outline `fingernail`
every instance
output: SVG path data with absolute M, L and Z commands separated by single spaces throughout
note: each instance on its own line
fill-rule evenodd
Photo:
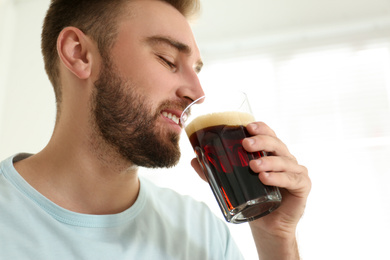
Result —
M 256 125 L 258 124 L 252 123 L 247 126 L 249 126 L 253 129 L 251 130 L 256 130 L 258 126 Z
M 255 142 L 256 141 L 252 138 L 247 138 L 247 139 L 249 143 L 249 145 L 253 145 Z
M 262 163 L 262 160 L 258 159 L 257 158 L 256 163 L 259 167 Z

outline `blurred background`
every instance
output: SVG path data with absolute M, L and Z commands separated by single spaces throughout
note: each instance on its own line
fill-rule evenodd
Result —
M 313 184 L 306 211 L 298 227 L 298 240 L 302 259 L 390 259 L 389 243 L 390 221 L 390 0 L 272 0 L 203 0 L 202 12 L 198 20 L 192 24 L 205 65 L 200 78 L 206 92 L 234 88 L 240 89 L 248 93 L 255 117 L 271 126 L 302 164 L 308 168 Z M 44 71 L 40 50 L 40 33 L 42 21 L 50 0 L 0 0 L 0 160 L 19 152 L 36 153 L 45 146 L 51 135 L 55 120 L 54 94 Z M 160 185 L 170 187 L 183 194 L 187 194 L 207 203 L 217 216 L 222 216 L 207 184 L 200 180 L 189 164 L 194 155 L 187 139 L 183 137 L 181 141 L 183 156 L 178 166 L 173 169 L 152 171 L 141 168 L 140 173 Z M 256 259 L 256 250 L 247 224 L 228 224 L 246 259 Z

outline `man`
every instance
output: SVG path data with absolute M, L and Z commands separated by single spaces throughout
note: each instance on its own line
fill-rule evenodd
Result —
M 191 30 L 186 18 L 197 8 L 197 1 L 130 0 L 106 1 L 102 0 L 88 1 L 53 0 L 44 22 L 42 37 L 42 48 L 46 70 L 55 90 L 57 105 L 57 119 L 52 138 L 44 149 L 35 155 L 19 154 L 2 162 L 0 170 L 0 214 L 1 259 L 242 259 L 224 223 L 212 215 L 204 205 L 167 189 L 161 189 L 137 176 L 137 167 L 172 167 L 179 159 L 178 137 L 182 129 L 174 120 L 169 119 L 169 114 L 179 116 L 187 105 L 204 94 L 197 76 L 203 64 Z M 296 160 L 268 126 L 262 123 L 252 123 L 247 130 L 254 136 L 244 140 L 243 145 L 248 152 L 266 150 L 274 155 L 250 162 L 250 166 L 264 183 L 282 187 L 283 204 L 273 213 L 250 223 L 260 259 L 299 259 L 294 230 L 304 210 L 310 186 L 306 168 L 297 164 Z M 193 159 L 192 164 L 200 176 L 204 177 L 197 162 Z

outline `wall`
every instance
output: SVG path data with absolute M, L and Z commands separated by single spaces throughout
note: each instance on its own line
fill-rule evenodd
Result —
M 0 156 L 2 158 L 21 151 L 34 153 L 38 151 L 48 142 L 54 125 L 55 113 L 54 95 L 50 84 L 44 71 L 42 57 L 40 51 L 40 33 L 42 21 L 46 10 L 48 6 L 48 1 L 18 1 L 14 2 L 10 1 L 2 9 L 5 15 L 0 17 L 3 32 L 0 40 L 1 44 L 0 53 L 2 55 L 0 61 L 1 70 L 0 105 Z

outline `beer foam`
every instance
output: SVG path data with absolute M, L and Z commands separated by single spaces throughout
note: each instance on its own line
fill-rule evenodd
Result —
M 236 126 L 241 125 L 245 126 L 250 123 L 254 122 L 254 116 L 249 113 L 234 111 L 230 111 L 228 112 L 224 112 L 212 113 L 200 116 L 196 118 L 187 126 L 186 126 L 185 130 L 188 136 L 191 136 L 195 132 L 201 129 L 214 126 L 223 125 Z

